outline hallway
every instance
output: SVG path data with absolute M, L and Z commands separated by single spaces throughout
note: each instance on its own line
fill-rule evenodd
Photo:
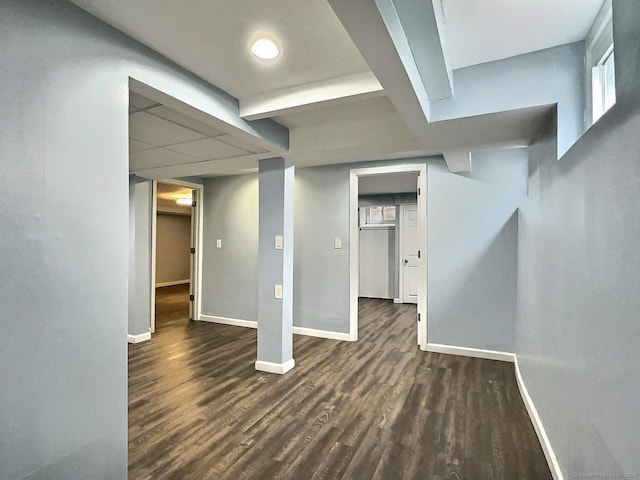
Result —
M 283 377 L 255 371 L 256 332 L 252 329 L 188 321 L 188 311 L 181 305 L 189 292 L 176 287 L 159 291 L 157 329 L 151 341 L 129 346 L 129 479 L 318 479 L 322 478 L 470 480 L 483 479 L 551 479 L 548 467 L 516 386 L 512 364 L 501 362 L 422 352 L 415 347 L 415 306 L 368 299 L 360 301 L 360 340 L 354 343 L 299 336 L 294 336 L 295 369 Z

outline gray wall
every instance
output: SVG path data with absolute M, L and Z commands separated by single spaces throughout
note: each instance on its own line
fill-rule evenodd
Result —
M 349 167 L 342 165 L 337 166 L 297 169 L 296 174 L 295 194 L 296 202 L 295 206 L 294 295 L 294 325 L 298 326 L 347 333 L 349 328 Z M 334 249 L 334 237 L 342 237 L 342 249 Z
M 204 185 L 203 208 L 204 217 L 203 234 L 202 309 L 202 314 L 237 319 L 257 321 L 258 258 L 258 175 L 241 175 L 241 176 L 219 177 L 206 179 Z M 222 249 L 216 248 L 216 239 L 222 239 Z
M 450 174 L 443 163 L 429 164 L 428 175 L 428 342 L 433 343 L 513 352 L 515 347 L 516 289 L 517 269 L 517 209 L 526 194 L 527 154 L 525 149 L 487 151 L 474 154 L 472 172 L 468 174 Z
M 519 250 L 517 354 L 524 381 L 540 415 L 565 477 L 597 472 L 632 473 L 640 471 L 640 354 L 639 289 L 640 285 L 640 196 L 640 90 L 638 85 L 640 37 L 640 3 L 630 0 L 614 1 L 614 25 L 618 103 L 598 121 L 558 163 L 555 159 L 555 126 L 551 124 L 545 136 L 530 148 L 528 199 L 519 213 Z
M 265 123 L 246 125 L 237 115 L 237 101 L 64 1 L 4 0 L 0 4 L 0 192 L 0 332 L 0 478 L 122 479 L 127 475 L 127 359 L 126 350 L 129 252 L 128 115 L 128 83 L 131 76 L 187 103 L 234 121 L 240 128 L 265 130 Z M 286 140 L 286 130 L 274 128 L 271 137 Z
M 153 280 L 151 276 L 151 243 L 152 185 L 150 181 L 137 177 L 134 189 L 134 198 L 129 200 L 133 203 L 133 229 L 134 247 L 132 253 L 134 257 L 132 264 L 134 270 L 129 272 L 129 282 L 133 284 L 130 292 L 128 318 L 128 334 L 137 335 L 150 332 L 151 298 Z
M 474 155 L 474 171 L 468 175 L 449 174 L 443 161 L 437 159 L 428 161 L 429 237 L 428 287 L 429 291 L 429 342 L 510 351 L 514 351 L 516 305 L 517 220 L 514 214 L 526 191 L 526 150 L 513 149 L 501 151 L 488 151 Z M 331 166 L 297 169 L 295 187 L 294 326 L 348 333 L 349 321 L 349 171 L 354 165 Z M 205 259 L 203 276 L 203 313 L 255 321 L 257 252 L 257 180 L 255 175 L 208 179 L 205 184 Z M 216 238 L 236 238 L 239 252 L 226 252 L 214 248 Z M 427 162 L 424 158 L 400 162 L 376 162 L 376 165 Z M 342 249 L 334 249 L 334 239 L 342 236 Z M 243 268 L 238 268 L 235 258 L 243 260 Z
M 158 213 L 156 227 L 156 284 L 161 283 L 178 281 L 190 279 L 190 261 L 191 257 L 190 253 L 191 243 L 191 217 L 184 215 L 178 215 Z
M 454 70 L 453 74 L 455 97 L 431 102 L 431 121 L 435 121 L 540 105 L 558 104 L 558 114 L 562 121 L 559 133 L 558 158 L 583 134 L 585 122 L 585 50 L 584 41 L 530 53 L 460 69 Z

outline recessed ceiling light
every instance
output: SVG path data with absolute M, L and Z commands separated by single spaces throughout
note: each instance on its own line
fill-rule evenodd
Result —
M 261 38 L 252 43 L 251 50 L 252 54 L 259 58 L 268 60 L 276 58 L 280 55 L 280 51 L 278 47 L 272 40 L 265 38 Z

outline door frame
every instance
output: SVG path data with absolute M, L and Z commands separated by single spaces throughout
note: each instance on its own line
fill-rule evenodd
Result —
M 201 311 L 202 285 L 202 260 L 203 230 L 203 210 L 202 205 L 204 185 L 196 183 L 174 179 L 163 179 L 161 180 L 152 180 L 152 190 L 153 194 L 152 198 L 151 233 L 151 299 L 150 332 L 155 334 L 156 279 L 157 204 L 157 184 L 162 183 L 185 187 L 191 189 L 195 192 L 196 204 L 192 212 L 192 242 L 195 249 L 195 258 L 190 264 L 195 267 L 195 271 L 191 271 L 190 286 L 190 291 L 195 297 L 193 304 L 194 310 L 191 314 L 193 320 L 199 320 Z
M 421 350 L 426 351 L 427 347 L 427 271 L 427 224 L 428 220 L 427 197 L 427 163 L 401 164 L 377 167 L 370 167 L 350 169 L 349 177 L 350 195 L 349 217 L 350 227 L 350 302 L 349 325 L 349 341 L 356 341 L 358 337 L 358 305 L 359 283 L 359 254 L 358 201 L 359 177 L 397 173 L 415 172 L 419 174 L 418 189 L 418 242 L 420 253 L 420 257 L 418 261 L 418 275 L 417 332 L 418 344 Z

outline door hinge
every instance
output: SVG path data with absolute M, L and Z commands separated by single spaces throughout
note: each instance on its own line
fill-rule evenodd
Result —
M 421 258 L 421 252 L 422 251 L 418 250 L 418 258 Z
M 196 207 L 197 203 L 195 200 L 192 202 L 192 207 Z
M 418 188 L 418 195 L 421 195 L 421 188 Z
M 190 251 L 191 254 L 195 254 L 196 252 L 196 250 L 193 246 L 190 250 Z
M 189 300 L 192 301 L 196 300 L 195 299 L 195 297 L 193 294 L 189 296 Z
M 418 322 L 422 321 L 421 320 L 421 315 L 422 314 L 418 313 Z

